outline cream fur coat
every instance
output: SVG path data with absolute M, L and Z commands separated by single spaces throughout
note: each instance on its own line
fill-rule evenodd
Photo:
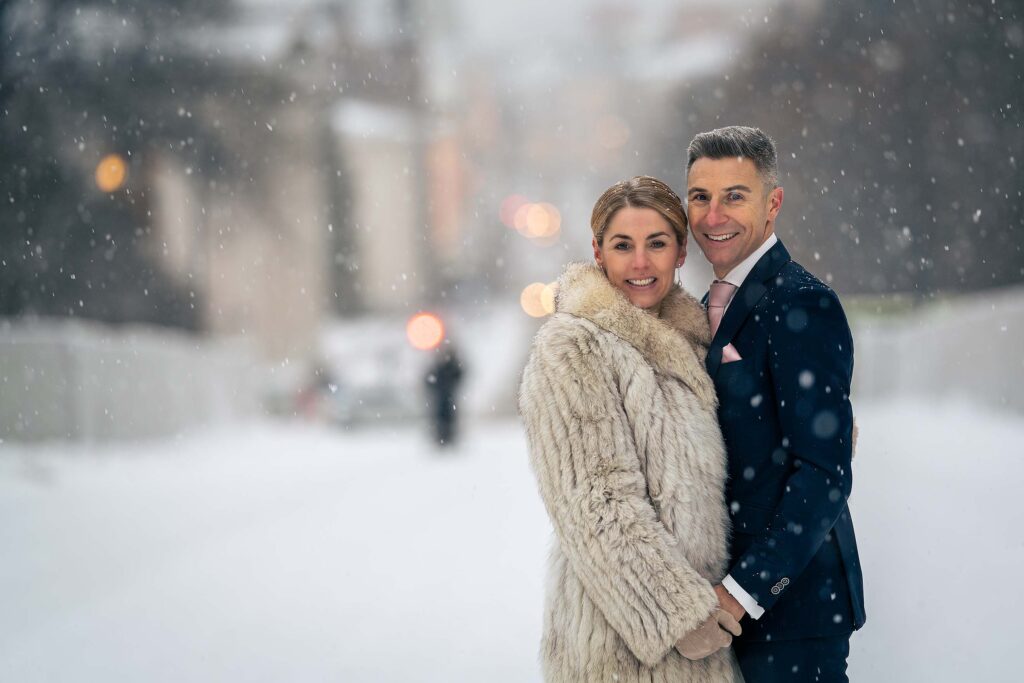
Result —
M 710 333 L 705 313 L 699 303 L 676 286 L 664 300 L 660 319 L 636 307 L 594 265 L 570 264 L 559 282 L 556 314 L 538 331 L 522 380 L 518 402 L 528 437 L 531 463 L 556 534 L 550 560 L 541 657 L 546 681 L 553 683 L 585 682 L 730 682 L 736 675 L 731 653 L 725 649 L 697 663 L 683 658 L 674 648 L 676 641 L 703 622 L 718 605 L 711 583 L 720 581 L 726 570 L 728 521 L 723 492 L 727 461 L 717 420 L 715 390 L 703 364 Z

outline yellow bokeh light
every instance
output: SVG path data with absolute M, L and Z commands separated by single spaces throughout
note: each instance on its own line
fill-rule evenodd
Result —
M 560 213 L 556 207 L 549 203 L 542 203 L 541 205 L 544 209 L 547 215 L 547 229 L 543 236 L 544 237 L 554 237 L 560 232 L 561 218 Z
M 124 159 L 118 154 L 109 154 L 102 159 L 97 166 L 95 172 L 95 180 L 98 187 L 101 191 L 108 193 L 113 192 L 122 187 L 126 179 L 127 173 L 127 165 Z
M 409 319 L 406 329 L 408 339 L 414 348 L 421 350 L 431 350 L 437 348 L 444 339 L 444 325 L 438 316 L 427 312 L 422 312 L 416 314 Z
M 523 205 L 528 204 L 527 198 L 518 194 L 512 194 L 504 199 L 500 208 L 500 217 L 503 224 L 510 228 L 515 228 L 515 217 L 517 212 Z
M 561 228 L 561 214 L 555 206 L 547 202 L 537 203 L 526 202 L 518 206 L 512 218 L 512 226 L 524 236 L 540 246 L 550 246 L 556 243 Z
M 540 302 L 545 313 L 549 315 L 555 313 L 555 303 L 558 289 L 557 282 L 553 282 L 544 286 L 540 294 Z
M 540 318 L 548 314 L 543 305 L 541 298 L 543 290 L 547 286 L 543 283 L 537 282 L 529 285 L 523 289 L 520 298 L 520 302 L 521 306 L 526 313 L 532 317 Z
M 540 237 L 547 236 L 551 222 L 551 217 L 543 204 L 531 204 L 525 215 L 525 232 L 528 237 Z
M 525 202 L 518 207 L 514 213 L 512 225 L 516 230 L 525 235 L 528 236 L 528 215 L 533 206 L 530 202 Z

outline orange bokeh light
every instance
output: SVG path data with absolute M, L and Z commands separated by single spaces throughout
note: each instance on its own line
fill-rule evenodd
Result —
M 126 179 L 127 173 L 127 165 L 124 159 L 118 154 L 109 154 L 102 159 L 97 166 L 95 172 L 95 182 L 100 190 L 107 193 L 113 192 L 122 187 Z
M 520 298 L 520 302 L 521 306 L 526 313 L 532 317 L 540 318 L 548 314 L 542 301 L 542 295 L 546 285 L 543 283 L 537 282 L 529 285 L 523 289 Z
M 547 247 L 557 243 L 561 224 L 560 212 L 552 204 L 546 203 L 532 204 L 526 217 L 527 221 L 526 229 L 521 232 L 538 246 Z
M 558 288 L 557 282 L 553 282 L 544 286 L 540 294 L 540 302 L 545 314 L 549 315 L 555 313 L 555 304 Z
M 431 350 L 437 348 L 443 340 L 445 332 L 443 323 L 439 317 L 431 313 L 422 312 L 416 314 L 409 319 L 406 329 L 408 339 L 414 348 L 421 350 Z
M 504 199 L 500 208 L 500 217 L 503 224 L 510 228 L 515 228 L 515 217 L 517 212 L 523 205 L 528 204 L 528 199 L 522 195 L 516 194 L 512 194 Z
M 528 202 L 520 205 L 516 210 L 513 216 L 512 228 L 513 227 L 522 234 L 527 235 L 528 223 L 528 215 L 534 204 Z
M 542 237 L 548 235 L 551 223 L 551 219 L 545 207 L 541 204 L 532 204 L 527 211 L 525 217 L 525 232 L 528 237 Z

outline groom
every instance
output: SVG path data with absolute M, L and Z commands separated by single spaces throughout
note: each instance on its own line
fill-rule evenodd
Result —
M 795 262 L 773 232 L 783 201 L 774 142 L 759 129 L 735 126 L 698 134 L 689 145 L 687 173 L 688 218 L 692 234 L 713 267 L 715 277 L 706 300 L 713 336 L 706 363 L 720 399 L 719 417 L 728 452 L 729 476 L 726 493 L 733 529 L 730 572 L 716 589 L 722 606 L 743 622 L 743 634 L 733 642 L 745 679 L 754 683 L 777 681 L 845 681 L 850 634 L 865 623 L 861 569 L 847 500 L 850 494 L 853 421 L 849 398 L 853 361 L 851 333 L 836 293 Z

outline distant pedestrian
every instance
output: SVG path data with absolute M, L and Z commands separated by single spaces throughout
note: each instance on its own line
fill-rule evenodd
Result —
M 438 358 L 428 371 L 425 382 L 429 397 L 428 406 L 432 418 L 436 442 L 442 446 L 451 446 L 456 438 L 456 392 L 463 375 L 463 368 L 455 348 L 449 345 L 438 350 Z

